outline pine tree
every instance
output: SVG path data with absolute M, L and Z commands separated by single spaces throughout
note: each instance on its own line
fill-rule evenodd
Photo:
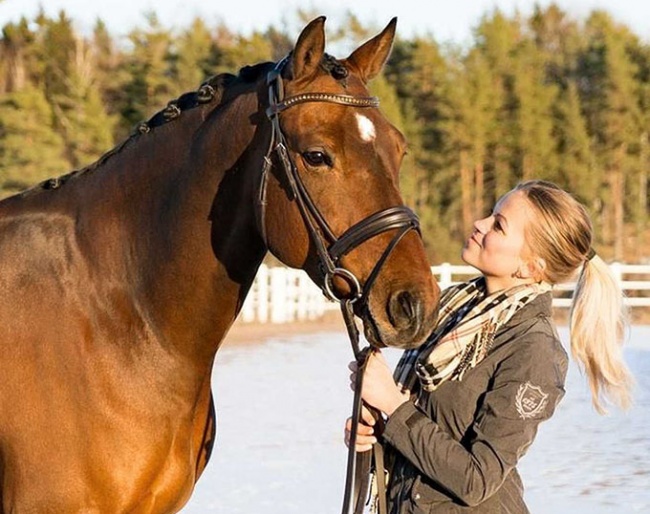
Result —
M 124 90 L 127 79 L 124 63 L 124 54 L 117 49 L 116 43 L 103 21 L 98 20 L 94 28 L 91 40 L 88 47 L 89 57 L 92 67 L 94 79 L 93 83 L 100 95 L 105 109 L 108 114 L 117 116 L 121 110 L 121 106 L 125 103 Z
M 270 46 L 272 49 L 272 61 L 277 62 L 286 56 L 292 50 L 294 42 L 293 38 L 289 36 L 286 32 L 272 26 L 264 32 L 264 38 L 268 41 Z
M 642 134 L 640 114 L 636 86 L 634 79 L 637 70 L 626 50 L 626 44 L 630 36 L 629 32 L 623 28 L 617 27 L 606 13 L 594 11 L 587 23 L 590 39 L 590 43 L 582 62 L 582 81 L 589 128 L 596 141 L 598 158 L 602 164 L 605 181 L 602 185 L 603 215 L 602 224 L 604 241 L 613 246 L 613 259 L 623 260 L 626 246 L 625 213 L 626 199 L 633 189 L 629 179 L 633 169 L 639 166 L 638 149 Z
M 255 31 L 249 36 L 237 36 L 235 39 L 235 44 L 231 47 L 224 49 L 225 62 L 229 64 L 230 72 L 235 72 L 239 69 L 244 66 L 273 60 L 274 51 L 270 43 L 261 32 Z
M 67 150 L 67 158 L 76 169 L 89 165 L 113 146 L 113 129 L 117 120 L 112 116 L 108 115 L 104 107 L 100 93 L 95 84 L 91 54 L 88 44 L 81 39 L 77 39 L 76 50 L 73 63 L 70 67 L 70 74 L 65 81 L 67 88 L 66 93 L 54 95 L 51 102 L 59 132 L 63 135 Z
M 544 58 L 530 40 L 524 40 L 517 47 L 513 65 L 512 86 L 513 116 L 513 138 L 515 159 L 513 163 L 515 175 L 519 180 L 542 179 L 557 181 L 558 177 L 551 112 L 557 96 L 557 88 L 546 80 Z
M 575 67 L 578 56 L 584 49 L 585 41 L 576 22 L 568 17 L 556 4 L 552 4 L 545 8 L 536 5 L 533 15 L 528 19 L 528 27 L 532 34 L 532 38 L 537 48 L 543 55 L 547 79 L 558 86 L 565 87 L 568 78 L 575 78 Z
M 21 90 L 4 95 L 0 99 L 0 195 L 4 196 L 19 191 L 51 176 L 57 176 L 69 170 L 70 164 L 65 158 L 65 145 L 63 139 L 54 128 L 52 110 L 42 91 L 32 86 L 28 86 Z
M 555 124 L 555 130 L 557 145 L 556 149 L 559 162 L 559 171 L 558 182 L 565 185 L 576 197 L 593 210 L 597 209 L 599 189 L 598 185 L 601 181 L 599 170 L 594 161 L 591 148 L 591 142 L 581 108 L 581 104 L 577 84 L 572 80 L 559 96 L 554 108 Z
M 204 80 L 212 75 L 213 73 L 209 66 L 211 52 L 213 43 L 209 29 L 200 18 L 195 18 L 188 29 L 182 32 L 180 36 L 176 39 L 175 48 L 175 58 L 174 75 L 181 91 L 187 91 L 196 90 Z
M 174 82 L 170 64 L 171 56 L 172 36 L 169 30 L 164 29 L 159 23 L 155 15 L 151 14 L 148 18 L 148 27 L 144 29 L 136 29 L 129 34 L 128 38 L 132 46 L 132 50 L 125 60 L 125 71 L 127 75 L 124 86 L 124 99 L 121 112 L 122 128 L 130 130 L 138 123 L 148 118 L 161 109 L 170 101 L 184 92 Z
M 583 114 L 583 108 L 579 92 L 577 66 L 580 55 L 585 51 L 587 42 L 581 35 L 576 22 L 570 19 L 557 5 L 552 4 L 546 8 L 537 7 L 528 24 L 533 33 L 535 45 L 543 59 L 546 81 L 557 88 L 557 97 L 552 107 L 550 116 L 553 126 L 553 133 L 556 144 L 555 152 L 557 159 L 558 170 L 555 180 L 567 189 L 595 212 L 598 207 L 598 198 L 601 168 L 597 164 L 592 149 L 592 143 Z
M 444 95 L 448 73 L 447 63 L 438 46 L 431 38 L 417 38 L 412 41 L 396 41 L 391 58 L 385 71 L 387 79 L 394 87 L 400 102 L 405 128 L 404 132 L 409 142 L 409 158 L 405 163 L 410 169 L 412 191 L 407 193 L 420 216 L 423 232 L 431 235 L 431 240 L 437 243 L 428 248 L 431 258 L 445 258 L 458 253 L 449 245 L 438 244 L 449 239 L 461 229 L 458 213 L 460 202 L 454 190 L 458 185 L 444 144 L 444 120 L 441 105 L 446 102 Z
M 494 129 L 497 112 L 500 106 L 499 97 L 494 86 L 495 78 L 490 69 L 483 54 L 472 48 L 467 55 L 459 57 L 457 65 L 452 68 L 446 95 L 449 103 L 446 107 L 445 117 L 447 121 L 445 125 L 447 145 L 456 155 L 456 165 L 460 179 L 462 206 L 462 233 L 466 234 L 470 232 L 473 221 L 485 214 L 485 170 L 490 134 Z
M 56 19 L 49 19 L 43 15 L 38 19 L 41 27 L 38 49 L 39 58 L 42 62 L 43 74 L 38 81 L 43 89 L 49 102 L 54 97 L 66 93 L 68 87 L 67 80 L 73 70 L 77 43 L 71 19 L 66 15 L 65 11 L 61 11 Z
M 514 81 L 515 57 L 517 46 L 523 37 L 519 20 L 509 20 L 498 10 L 494 10 L 491 16 L 484 17 L 476 29 L 476 47 L 484 56 L 488 66 L 494 75 L 493 88 L 495 96 L 499 102 L 494 125 L 488 141 L 488 153 L 486 163 L 486 191 L 492 205 L 501 196 L 511 189 L 518 179 L 515 171 L 517 163 L 516 140 L 516 94 L 514 90 Z
M 631 38 L 627 46 L 628 53 L 637 71 L 635 79 L 641 114 L 641 133 L 639 138 L 638 157 L 638 166 L 633 170 L 632 185 L 632 193 L 628 199 L 628 205 L 631 211 L 635 227 L 635 238 L 638 243 L 633 245 L 634 251 L 633 259 L 637 261 L 650 253 L 650 234 L 648 228 L 648 221 L 650 213 L 650 45 L 641 42 L 636 38 Z
M 24 17 L 16 24 L 9 23 L 2 28 L 2 38 L 0 48 L 0 93 L 18 91 L 22 89 L 26 86 L 28 79 L 28 58 L 30 49 L 34 36 L 28 26 L 28 22 Z

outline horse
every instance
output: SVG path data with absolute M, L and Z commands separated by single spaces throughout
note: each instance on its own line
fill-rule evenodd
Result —
M 303 269 L 327 296 L 352 307 L 371 346 L 412 348 L 424 341 L 435 320 L 439 291 L 429 267 L 415 215 L 402 203 L 397 176 L 406 147 L 403 135 L 379 112 L 377 99 L 369 95 L 367 83 L 381 71 L 392 48 L 396 19 L 342 60 L 325 53 L 324 16 L 304 26 L 289 56 L 276 63 L 259 63 L 210 78 L 195 91 L 180 95 L 92 165 L 45 181 L 0 202 L 0 513 L 176 513 L 188 500 L 212 452 L 216 434 L 216 420 L 210 379 L 217 351 L 238 314 L 267 251 L 287 266 Z

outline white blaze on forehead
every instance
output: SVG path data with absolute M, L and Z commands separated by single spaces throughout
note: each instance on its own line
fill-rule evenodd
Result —
M 367 117 L 357 113 L 354 114 L 356 118 L 362 139 L 368 142 L 373 141 L 376 137 L 376 132 L 375 127 L 372 121 Z

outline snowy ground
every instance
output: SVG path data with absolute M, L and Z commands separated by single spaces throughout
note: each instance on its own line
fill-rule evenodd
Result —
M 347 365 L 352 355 L 346 335 L 340 331 L 271 339 L 262 344 L 226 347 L 219 352 L 214 372 L 214 384 L 218 422 L 217 444 L 211 461 L 182 514 L 256 514 L 333 514 L 340 512 L 347 451 L 343 443 L 343 422 L 351 411 L 352 393 L 349 388 Z M 636 405 L 628 414 L 614 412 L 608 417 L 597 416 L 591 407 L 587 387 L 575 366 L 570 369 L 566 396 L 552 420 L 542 426 L 536 441 L 520 465 L 531 514 L 613 514 L 650 513 L 650 326 L 637 326 L 632 329 L 626 355 L 637 380 Z M 398 352 L 389 352 L 388 357 L 395 362 Z

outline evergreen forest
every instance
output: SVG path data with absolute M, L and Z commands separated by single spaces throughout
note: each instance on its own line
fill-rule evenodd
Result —
M 589 208 L 596 230 L 596 249 L 605 259 L 626 262 L 650 262 L 650 237 L 648 233 L 650 149 L 650 43 L 603 11 L 595 10 L 586 18 L 574 19 L 557 6 L 538 7 L 529 15 L 506 15 L 498 10 L 486 12 L 473 29 L 472 42 L 463 46 L 436 41 L 434 35 L 400 36 L 400 30 L 385 72 L 371 84 L 385 114 L 406 135 L 410 146 L 400 176 L 404 200 L 419 214 L 431 262 L 459 262 L 459 249 L 471 230 L 471 221 L 488 213 L 497 199 L 520 180 L 535 178 L 551 180 L 568 189 Z M 81 34 L 65 11 L 52 18 L 43 14 L 3 26 L 0 44 L 0 197 L 8 196 L 48 178 L 88 166 L 128 136 L 140 122 L 147 119 L 185 92 L 197 89 L 205 79 L 221 72 L 236 73 L 243 65 L 279 60 L 291 49 L 303 25 L 320 13 L 297 11 L 294 22 L 246 34 L 234 33 L 223 22 L 211 27 L 199 18 L 183 29 L 163 28 L 153 13 L 126 36 L 114 37 L 100 19 L 90 34 Z M 341 27 L 328 22 L 328 51 L 342 58 L 361 42 L 376 34 L 384 26 L 367 26 L 350 13 Z

